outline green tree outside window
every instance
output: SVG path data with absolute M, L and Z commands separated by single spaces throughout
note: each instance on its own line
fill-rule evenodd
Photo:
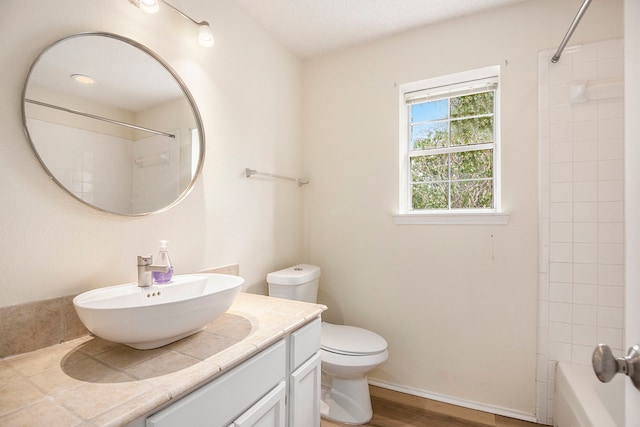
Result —
M 486 91 L 430 101 L 409 104 L 410 129 L 409 156 L 411 203 L 411 210 L 476 209 L 494 209 L 494 174 L 495 90 Z

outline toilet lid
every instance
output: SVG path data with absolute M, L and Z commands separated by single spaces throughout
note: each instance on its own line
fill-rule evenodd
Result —
M 368 330 L 352 326 L 336 325 L 324 322 L 323 321 L 321 331 L 321 347 L 325 350 L 340 354 L 357 355 L 367 355 L 380 353 L 386 350 L 387 346 L 386 340 L 377 334 Z

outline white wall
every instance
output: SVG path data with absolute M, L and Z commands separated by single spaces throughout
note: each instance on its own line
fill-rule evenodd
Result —
M 530 419 L 535 411 L 538 177 L 537 152 L 537 52 L 559 45 L 580 4 L 571 0 L 537 0 L 448 22 L 306 61 L 303 66 L 303 132 L 305 169 L 312 183 L 305 195 L 305 249 L 308 261 L 323 267 L 319 298 L 330 307 L 325 319 L 369 328 L 383 335 L 389 343 L 390 360 L 372 373 L 371 379 L 403 390 Z M 501 65 L 503 206 L 512 216 L 507 226 L 474 226 L 394 225 L 391 216 L 398 208 L 398 84 L 494 65 Z M 594 1 L 571 40 L 576 43 L 622 36 L 622 2 L 618 0 Z
M 206 267 L 239 262 L 249 291 L 266 292 L 265 274 L 302 260 L 302 191 L 294 183 L 244 178 L 245 166 L 283 174 L 300 175 L 300 144 L 301 62 L 276 42 L 231 0 L 208 2 L 172 1 L 196 19 L 206 19 L 212 24 L 217 43 L 212 49 L 197 46 L 197 28 L 165 7 L 156 15 L 145 14 L 125 0 L 115 1 L 54 0 L 36 3 L 17 0 L 3 0 L 0 4 L 0 127 L 2 134 L 0 149 L 0 307 L 72 294 L 93 288 L 136 280 L 136 255 L 156 253 L 159 239 L 171 240 L 170 250 L 177 273 L 193 272 Z M 87 31 L 115 32 L 143 43 L 164 58 L 185 81 L 201 111 L 207 144 L 204 171 L 189 196 L 169 211 L 148 217 L 132 218 L 100 213 L 73 199 L 48 178 L 32 152 L 21 125 L 21 98 L 25 75 L 42 49 L 69 34 Z

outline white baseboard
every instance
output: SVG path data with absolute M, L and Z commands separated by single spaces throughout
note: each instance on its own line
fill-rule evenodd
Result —
M 521 420 L 536 423 L 537 421 L 535 414 L 528 413 L 500 407 L 456 398 L 448 396 L 413 388 L 390 383 L 374 379 L 369 378 L 369 384 L 375 386 L 428 399 L 467 408 Z

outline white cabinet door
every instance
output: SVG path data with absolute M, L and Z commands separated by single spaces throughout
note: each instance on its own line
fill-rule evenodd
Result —
M 321 356 L 319 351 L 290 375 L 289 406 L 289 427 L 320 427 L 320 404 L 321 382 Z
M 275 389 L 270 392 L 248 410 L 231 425 L 236 427 L 285 427 L 285 413 L 286 383 L 282 381 Z

